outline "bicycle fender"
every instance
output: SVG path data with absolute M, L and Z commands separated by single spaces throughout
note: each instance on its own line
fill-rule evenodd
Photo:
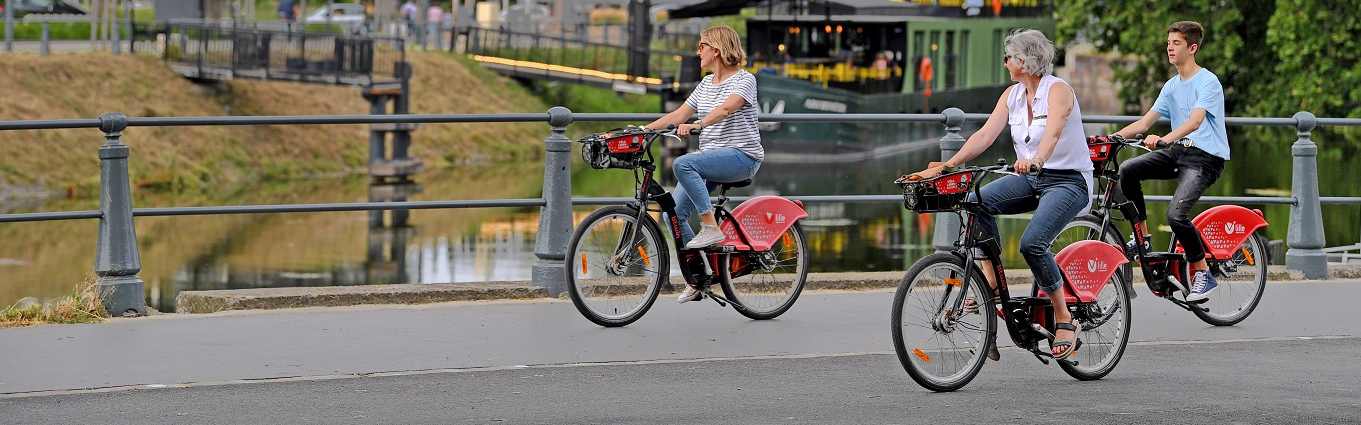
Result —
M 777 196 L 759 196 L 750 199 L 737 207 L 730 213 L 741 226 L 742 235 L 738 235 L 738 228 L 731 222 L 726 220 L 719 226 L 726 238 L 720 245 L 730 245 L 742 250 L 768 251 L 797 220 L 808 216 L 804 209 L 788 199 Z M 743 242 L 743 235 L 752 244 L 749 246 Z
M 1192 224 L 1199 232 L 1206 245 L 1205 249 L 1213 258 L 1222 259 L 1232 258 L 1233 252 L 1257 230 L 1268 225 L 1260 211 L 1252 210 L 1236 205 L 1221 205 L 1210 208 L 1193 218 Z M 1183 253 L 1180 243 L 1175 250 Z
M 1066 278 L 1071 293 L 1065 294 L 1065 299 L 1069 302 L 1080 300 L 1084 302 L 1093 302 L 1114 273 L 1118 271 L 1119 267 L 1129 261 L 1121 250 L 1101 241 L 1093 240 L 1085 240 L 1067 246 L 1055 256 L 1055 260 Z

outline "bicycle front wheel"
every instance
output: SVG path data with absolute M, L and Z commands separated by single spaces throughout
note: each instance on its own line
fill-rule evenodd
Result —
M 953 391 L 961 388 L 977 375 L 984 362 L 988 338 L 996 332 L 996 315 L 992 308 L 983 308 L 970 313 L 954 307 L 962 305 L 958 300 L 971 297 L 981 305 L 991 306 L 991 293 L 979 269 L 955 253 L 934 253 L 920 260 L 909 269 L 895 293 L 891 320 L 894 346 L 899 360 L 913 380 L 924 387 L 937 392 Z M 973 267 L 969 281 L 963 283 L 965 267 Z
M 1232 256 L 1227 260 L 1207 259 L 1210 268 L 1219 285 L 1206 301 L 1198 306 L 1208 311 L 1191 310 L 1204 322 L 1217 326 L 1229 326 L 1237 324 L 1249 316 L 1261 300 L 1266 284 L 1268 261 L 1264 239 L 1259 234 L 1253 234 L 1234 250 Z M 1184 268 L 1179 275 L 1188 277 L 1185 284 L 1191 286 L 1189 263 L 1182 262 Z M 1176 247 L 1175 237 L 1171 246 Z
M 599 325 L 609 327 L 625 326 L 641 318 L 654 303 L 669 272 L 669 250 L 661 238 L 656 222 L 648 215 L 640 215 L 637 209 L 624 206 L 609 206 L 597 210 L 586 217 L 578 227 L 568 245 L 565 260 L 567 271 L 568 293 L 575 306 L 586 318 Z
M 809 257 L 806 240 L 800 225 L 796 221 L 767 252 L 736 252 L 729 255 L 727 267 L 720 267 L 722 287 L 727 297 L 739 304 L 734 306 L 742 315 L 755 320 L 766 320 L 780 316 L 794 304 L 806 282 Z
M 1069 358 L 1059 362 L 1060 367 L 1071 376 L 1080 380 L 1093 380 L 1102 378 L 1111 372 L 1119 361 L 1127 345 L 1130 332 L 1131 315 L 1129 289 L 1118 272 L 1112 275 L 1093 303 L 1075 303 L 1070 306 L 1073 317 L 1083 326 L 1078 336 L 1083 344 Z

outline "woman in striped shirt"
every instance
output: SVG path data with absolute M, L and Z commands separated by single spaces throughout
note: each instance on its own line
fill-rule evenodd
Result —
M 703 226 L 697 235 L 687 226 L 681 226 L 682 240 L 685 248 L 695 249 L 708 247 L 725 239 L 715 220 L 708 192 L 720 182 L 736 182 L 753 178 L 765 156 L 758 130 L 756 77 L 741 68 L 747 63 L 738 33 L 726 24 L 705 29 L 701 34 L 697 52 L 701 67 L 712 72 L 703 79 L 683 105 L 665 116 L 647 125 L 648 129 L 663 129 L 676 124 L 679 136 L 689 136 L 692 131 L 699 131 L 699 151 L 682 155 L 673 162 L 673 170 L 679 184 L 673 192 L 678 220 L 684 222 L 693 212 L 698 212 Z M 677 300 L 682 303 L 695 299 L 699 294 L 694 287 L 687 287 Z M 702 118 L 693 124 L 685 123 L 698 113 Z

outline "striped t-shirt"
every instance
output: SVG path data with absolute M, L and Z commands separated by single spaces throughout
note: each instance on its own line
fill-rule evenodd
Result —
M 730 96 L 735 94 L 744 99 L 746 103 L 720 122 L 707 125 L 700 132 L 699 146 L 701 150 L 729 147 L 735 148 L 757 161 L 764 161 L 764 151 L 761 144 L 758 126 L 757 85 L 755 77 L 747 71 L 739 69 L 734 75 L 717 84 L 713 83 L 713 74 L 707 75 L 685 102 L 702 115 L 706 115 L 722 104 Z

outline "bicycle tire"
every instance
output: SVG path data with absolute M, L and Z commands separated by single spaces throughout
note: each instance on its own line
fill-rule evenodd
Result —
M 668 278 L 670 253 L 666 243 L 662 240 L 657 223 L 649 215 L 643 215 L 640 224 L 638 209 L 624 206 L 607 206 L 590 213 L 576 229 L 567 247 L 565 262 L 569 297 L 580 313 L 592 322 L 605 327 L 625 326 L 641 318 L 655 302 L 662 286 Z M 625 235 L 634 228 L 638 228 L 633 241 L 624 242 Z
M 911 378 L 921 386 L 936 392 L 949 392 L 963 387 L 977 375 L 984 363 L 989 335 L 995 335 L 997 314 L 987 308 L 971 313 L 946 311 L 940 314 L 936 312 L 941 305 L 953 305 L 954 297 L 972 297 L 986 305 L 991 305 L 991 292 L 978 267 L 955 252 L 932 253 L 918 261 L 908 270 L 895 293 L 891 320 L 894 348 L 900 362 Z M 959 292 L 947 279 L 962 279 L 965 266 L 973 268 L 969 282 L 958 282 Z
M 1102 218 L 1092 214 L 1076 217 L 1065 226 L 1056 237 L 1051 248 L 1052 252 L 1056 254 L 1069 245 L 1084 240 L 1095 240 L 1102 231 Z M 1122 235 L 1113 223 L 1106 222 L 1103 241 L 1114 246 L 1124 252 L 1124 246 Z M 1121 265 L 1117 273 L 1122 279 L 1130 296 L 1135 297 L 1132 268 L 1135 261 L 1131 262 Z
M 1069 307 L 1074 311 L 1073 316 L 1083 327 L 1078 336 L 1083 343 L 1069 358 L 1059 362 L 1060 367 L 1072 377 L 1083 381 L 1100 379 L 1110 373 L 1119 362 L 1128 343 L 1132 316 L 1129 286 L 1120 280 L 1123 279 L 1118 272 L 1113 274 L 1093 303 L 1075 303 Z
M 809 258 L 807 244 L 801 227 L 796 221 L 769 251 L 757 252 L 735 252 L 725 257 L 729 259 L 726 267 L 719 267 L 722 288 L 728 298 L 740 304 L 733 307 L 741 314 L 755 320 L 768 320 L 782 315 L 795 303 L 806 283 Z M 734 276 L 734 268 L 747 272 Z
M 1193 313 L 1203 321 L 1216 326 L 1232 326 L 1246 319 L 1260 302 L 1266 285 L 1268 260 L 1264 238 L 1257 234 L 1252 234 L 1234 252 L 1233 257 L 1227 260 L 1208 260 L 1218 283 L 1218 287 L 1205 302 L 1197 305 L 1208 310 L 1192 309 Z M 1190 262 L 1182 262 L 1182 270 L 1179 270 L 1179 276 L 1187 277 L 1183 281 L 1189 290 L 1191 283 Z M 1177 241 L 1174 235 L 1170 246 L 1175 249 Z M 1221 273 L 1221 266 L 1231 271 L 1230 273 Z

